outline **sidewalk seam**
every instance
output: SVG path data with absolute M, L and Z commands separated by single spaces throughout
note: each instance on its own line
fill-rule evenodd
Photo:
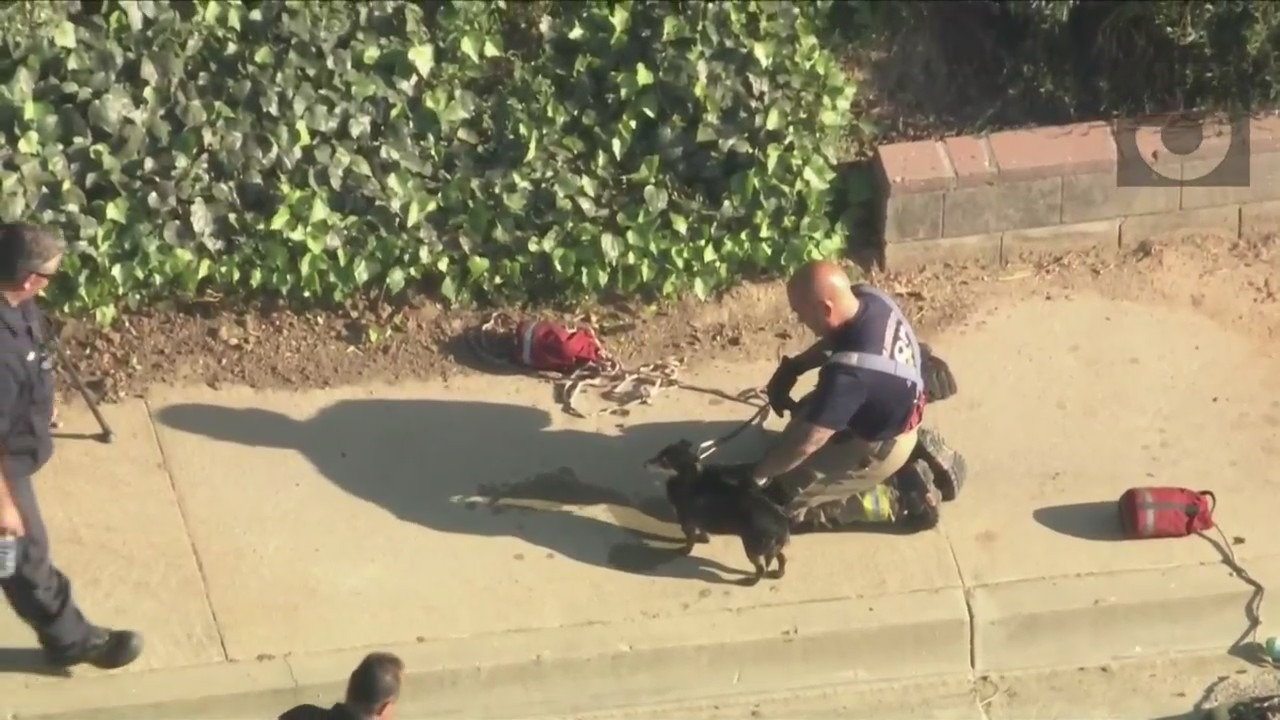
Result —
M 142 402 L 155 443 L 160 455 L 163 469 L 169 483 L 188 542 L 189 547 L 199 575 L 206 607 L 213 620 L 224 662 L 231 662 L 221 622 L 210 598 L 209 584 L 203 562 L 192 538 L 183 497 L 177 488 L 173 473 L 167 457 L 167 453 L 161 440 L 149 400 L 143 398 Z M 290 669 L 291 678 L 294 675 Z

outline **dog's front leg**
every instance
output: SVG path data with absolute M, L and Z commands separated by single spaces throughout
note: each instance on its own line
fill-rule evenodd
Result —
M 780 579 L 784 577 L 786 572 L 787 558 L 783 551 L 779 550 L 776 554 L 775 558 L 776 564 L 776 568 L 773 573 L 772 577 L 775 579 Z
M 707 542 L 705 533 L 691 523 L 686 523 L 682 525 L 682 530 L 685 537 L 685 545 L 683 549 L 683 554 L 690 554 L 693 550 L 695 545 L 702 542 Z
M 692 552 L 694 545 L 698 542 L 698 538 L 700 531 L 694 522 L 689 518 L 687 513 L 682 511 L 677 504 L 676 509 L 676 519 L 682 531 L 685 541 L 685 545 L 682 550 L 683 554 L 688 554 Z

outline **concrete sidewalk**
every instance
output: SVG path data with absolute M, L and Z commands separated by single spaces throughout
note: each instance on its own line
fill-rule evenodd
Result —
M 1223 567 L 1213 546 L 1201 539 L 1117 543 L 1114 502 L 1128 486 L 1155 484 L 1214 489 L 1221 502 L 1217 515 L 1242 562 L 1264 586 L 1280 578 L 1279 531 L 1269 517 L 1280 479 L 1268 472 L 1280 457 L 1280 371 L 1242 340 L 1197 316 L 1083 298 L 1016 305 L 933 342 L 961 378 L 961 395 L 930 410 L 930 420 L 970 461 L 971 485 L 945 512 L 940 530 L 912 537 L 854 534 L 796 537 L 787 578 L 747 588 L 734 584 L 749 567 L 736 540 L 721 537 L 686 558 L 671 554 L 677 532 L 642 461 L 667 442 L 723 435 L 752 409 L 700 394 L 674 390 L 623 418 L 574 419 L 555 408 L 548 385 L 527 379 L 469 377 L 442 384 L 354 389 L 286 395 L 248 390 L 171 389 L 105 409 L 116 428 L 116 445 L 66 439 L 39 483 L 56 553 L 93 619 L 145 631 L 149 650 L 137 667 L 113 674 L 77 671 L 71 680 L 32 674 L 29 633 L 9 613 L 0 613 L 0 694 L 0 709 L 21 718 L 267 718 L 300 701 L 332 701 L 357 659 L 374 646 L 401 653 L 412 671 L 407 717 L 560 717 L 599 709 L 925 678 L 969 687 L 977 677 L 1226 648 L 1248 627 L 1243 610 L 1252 590 Z M 772 366 L 695 367 L 685 379 L 732 392 L 763 382 Z M 65 410 L 66 433 L 93 432 L 93 419 L 78 405 Z M 745 435 L 723 457 L 750 456 L 760 437 Z

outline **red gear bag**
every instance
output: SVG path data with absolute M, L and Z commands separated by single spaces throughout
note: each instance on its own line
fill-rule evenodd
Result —
M 1130 489 L 1123 493 L 1118 502 L 1120 518 L 1125 534 L 1132 539 L 1183 537 L 1214 528 L 1213 512 L 1216 506 L 1216 498 L 1212 492 L 1173 487 L 1142 487 Z
M 601 362 L 604 358 L 603 347 L 590 329 L 585 327 L 572 331 L 557 323 L 546 321 L 522 321 L 516 326 L 513 359 L 516 364 L 537 371 L 547 371 L 569 373 L 584 366 Z

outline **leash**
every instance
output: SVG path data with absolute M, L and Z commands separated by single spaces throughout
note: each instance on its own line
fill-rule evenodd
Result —
M 626 413 L 632 405 L 651 403 L 658 393 L 669 388 L 681 388 L 755 406 L 750 397 L 760 395 L 760 390 L 753 389 L 734 395 L 722 391 L 681 382 L 678 377 L 684 366 L 684 358 L 670 357 L 665 360 L 643 364 L 632 370 L 626 369 L 622 363 L 602 348 L 602 361 L 584 366 L 567 375 L 525 367 L 506 359 L 508 354 L 494 348 L 492 335 L 512 336 L 517 324 L 515 319 L 504 313 L 493 313 L 484 324 L 466 334 L 467 341 L 474 352 L 487 362 L 519 371 L 526 375 L 553 382 L 556 400 L 564 412 L 579 418 Z M 615 404 L 588 415 L 577 409 L 574 402 L 581 391 L 588 387 L 603 388 L 600 397 Z M 746 428 L 739 428 L 734 435 Z M 722 445 L 725 439 L 716 442 Z
M 114 433 L 99 407 L 99 399 L 93 395 L 83 381 L 76 368 L 65 353 L 57 331 L 53 324 L 52 320 L 47 314 L 41 313 L 44 317 L 43 324 L 41 330 L 45 345 L 53 349 L 59 367 L 65 371 L 75 389 L 88 407 L 99 426 L 101 432 L 95 437 L 101 442 L 110 444 L 114 441 Z M 55 414 L 54 422 L 56 427 L 57 420 Z
M 750 418 L 725 435 L 718 438 L 701 443 L 697 448 L 697 456 L 699 461 L 704 460 L 750 427 L 763 424 L 770 412 L 770 407 L 766 402 Z M 748 390 L 741 394 L 745 396 L 753 394 L 757 395 L 762 394 L 757 390 Z
M 1257 667 L 1275 669 L 1280 666 L 1269 654 L 1266 648 L 1258 640 L 1258 632 L 1261 625 L 1261 610 L 1267 588 L 1249 574 L 1234 555 L 1233 545 L 1219 525 L 1215 522 L 1214 527 L 1221 542 L 1201 530 L 1195 533 L 1217 550 L 1224 564 L 1254 591 L 1245 605 L 1245 615 L 1248 627 L 1232 644 L 1230 649 L 1240 651 L 1247 643 L 1252 652 L 1247 654 L 1242 652 L 1237 656 Z M 1277 717 L 1271 713 L 1280 710 L 1280 695 L 1246 697 L 1206 710 L 1203 706 L 1229 676 L 1223 676 L 1206 688 L 1194 710 L 1206 718 L 1250 718 Z M 1216 509 L 1216 496 L 1212 507 Z
M 1231 542 L 1219 525 L 1215 523 L 1214 528 L 1222 542 L 1200 530 L 1195 532 L 1217 550 L 1223 561 L 1253 592 L 1245 606 L 1245 615 L 1248 626 L 1245 630 L 1232 644 L 1232 649 L 1241 649 L 1247 642 L 1254 651 L 1252 661 L 1260 667 L 1277 668 L 1280 664 L 1271 658 L 1258 640 L 1258 633 L 1262 623 L 1261 612 L 1267 589 L 1249 574 L 1236 557 Z M 1216 498 L 1213 498 L 1213 508 L 1216 508 Z

